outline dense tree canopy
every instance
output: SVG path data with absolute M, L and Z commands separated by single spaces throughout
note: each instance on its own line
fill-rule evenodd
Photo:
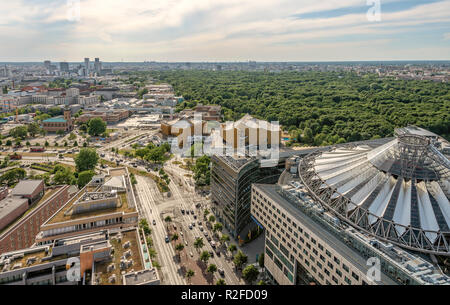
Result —
M 178 106 L 178 110 L 198 104 L 221 104 L 225 120 L 235 120 L 247 113 L 259 118 L 271 121 L 279 121 L 289 132 L 296 141 L 309 145 L 321 145 L 381 137 L 392 136 L 395 128 L 413 124 L 427 129 L 450 139 L 450 84 L 416 80 L 396 80 L 392 78 L 381 78 L 374 74 L 358 75 L 352 72 L 286 72 L 276 73 L 233 71 L 155 71 L 150 73 L 155 78 L 173 85 L 177 94 L 184 95 L 185 101 Z
M 94 149 L 86 148 L 82 148 L 84 149 L 81 149 L 80 153 L 76 155 L 74 159 L 75 159 L 76 167 L 77 171 L 80 172 L 88 170 L 94 170 L 97 163 L 99 159 L 99 157 L 97 153 Z
M 88 121 L 88 131 L 89 135 L 94 136 L 98 136 L 106 131 L 106 123 L 100 118 L 94 118 Z

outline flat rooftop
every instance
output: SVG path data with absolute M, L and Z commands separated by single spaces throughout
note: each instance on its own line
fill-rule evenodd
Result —
M 60 190 L 60 187 L 57 188 L 44 190 L 46 191 L 45 192 L 42 198 L 38 201 L 32 204 L 24 214 L 7 226 L 3 229 L 0 229 L 0 236 L 10 228 L 21 220 L 27 215 L 30 213 L 42 204 L 55 193 L 59 190 Z M 0 210 L 0 216 L 1 214 L 1 208 Z M 23 199 L 26 200 L 28 199 Z
M 119 206 L 115 207 L 96 210 L 84 213 L 73 214 L 72 211 L 74 204 L 76 204 L 81 197 L 86 196 L 88 192 L 91 192 L 97 188 L 88 187 L 83 190 L 79 192 L 72 198 L 44 224 L 54 224 L 63 222 L 68 221 L 75 220 L 92 217 L 114 213 L 122 212 L 127 213 L 135 212 L 136 210 L 134 207 L 130 206 L 128 200 L 127 193 L 119 193 L 117 194 L 119 198 L 120 202 Z
M 139 237 L 136 230 L 127 231 L 118 233 L 110 233 L 110 243 L 114 250 L 113 258 L 112 261 L 103 262 L 95 264 L 95 277 L 98 281 L 98 285 L 123 285 L 122 272 L 127 273 L 142 270 L 143 268 Z M 122 269 L 120 267 L 121 261 L 124 257 L 127 261 L 132 260 L 133 264 Z M 113 275 L 117 276 L 116 277 L 115 283 L 109 283 L 109 278 Z M 127 257 L 124 256 L 126 252 L 131 251 L 131 256 Z M 112 270 L 108 270 L 108 266 L 112 264 L 115 266 Z M 125 248 L 123 245 L 129 243 L 129 247 Z M 121 237 L 120 242 L 117 238 L 120 233 Z
M 11 193 L 13 195 L 31 195 L 39 186 L 44 181 L 42 180 L 22 180 L 15 186 Z

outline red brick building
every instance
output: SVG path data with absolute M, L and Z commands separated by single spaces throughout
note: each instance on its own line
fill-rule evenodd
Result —
M 0 232 L 0 253 L 12 251 L 29 247 L 34 244 L 36 235 L 39 233 L 41 224 L 48 220 L 53 214 L 69 200 L 69 191 L 70 186 L 66 185 L 46 190 L 44 196 L 35 208 L 27 215 L 9 227 L 4 231 Z
M 56 132 L 60 130 L 65 131 L 63 132 L 71 131 L 73 128 L 73 120 L 71 117 L 71 111 L 69 110 L 64 110 L 64 116 L 55 117 L 47 119 L 42 122 L 42 127 L 45 131 L 50 132 Z

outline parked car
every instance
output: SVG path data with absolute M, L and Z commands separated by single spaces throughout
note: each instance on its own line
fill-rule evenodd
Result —
M 192 228 L 192 224 L 191 225 L 190 223 L 189 228 L 191 231 L 193 227 Z
M 153 225 L 156 225 L 156 221 L 154 219 L 153 221 Z
M 225 276 L 224 271 L 222 268 L 218 268 L 218 272 L 223 278 Z
M 166 243 L 169 243 L 170 240 L 168 235 L 166 235 L 165 240 Z
M 185 210 L 183 209 L 181 209 L 181 213 L 184 215 L 185 214 Z
M 195 228 L 195 222 L 194 222 L 191 224 L 193 228 L 194 226 Z
M 202 233 L 203 231 L 204 230 L 202 226 L 199 226 L 199 229 Z
M 197 219 L 197 215 L 194 214 L 193 218 L 196 219 Z
M 196 223 L 200 226 L 203 224 L 201 223 L 203 222 L 199 221 Z
M 214 252 L 213 251 L 209 251 L 210 256 L 213 257 L 214 257 Z

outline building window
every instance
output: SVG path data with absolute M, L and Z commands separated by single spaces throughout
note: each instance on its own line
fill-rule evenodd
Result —
M 359 277 L 356 273 L 352 272 L 352 277 L 356 280 L 358 281 L 359 279 Z
M 336 257 L 334 257 L 334 262 L 336 262 L 339 266 L 340 264 L 340 260 Z
M 349 272 L 349 268 L 344 264 L 342 266 L 344 270 L 348 273 Z

